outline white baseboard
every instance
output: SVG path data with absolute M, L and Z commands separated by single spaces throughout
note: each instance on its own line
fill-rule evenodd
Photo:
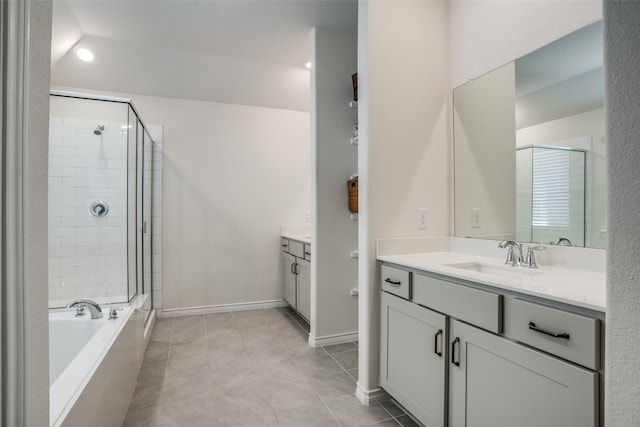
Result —
M 355 395 L 363 405 L 368 406 L 374 405 L 381 402 L 389 400 L 390 398 L 389 394 L 381 388 L 377 388 L 372 390 L 364 390 L 358 381 Z
M 350 343 L 358 340 L 358 331 L 354 332 L 320 337 L 314 337 L 309 334 L 308 342 L 310 346 L 314 348 L 346 343 Z
M 168 309 L 164 308 L 161 312 L 162 317 L 174 317 L 195 315 L 228 312 L 236 311 L 253 310 L 284 307 L 288 305 L 284 300 L 273 300 L 271 301 L 262 301 L 245 303 L 229 304 L 195 307 Z

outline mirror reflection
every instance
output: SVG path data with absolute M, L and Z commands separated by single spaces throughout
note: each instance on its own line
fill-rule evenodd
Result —
M 606 152 L 604 134 L 604 87 L 602 41 L 602 22 L 596 22 L 495 70 L 454 89 L 455 233 L 456 237 L 470 237 L 598 248 L 605 248 Z

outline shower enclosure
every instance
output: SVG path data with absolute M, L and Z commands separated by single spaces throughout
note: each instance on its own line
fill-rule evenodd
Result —
M 574 246 L 584 246 L 589 225 L 587 216 L 588 206 L 587 152 L 582 149 L 536 145 L 516 149 L 516 237 L 517 241 L 548 243 L 556 241 L 560 238 L 568 239 Z
M 64 92 L 52 92 L 50 98 L 49 183 L 49 307 L 62 307 L 74 299 L 89 298 L 103 304 L 129 302 L 139 296 L 147 316 L 152 307 L 152 273 L 152 191 L 153 139 L 130 101 L 126 99 L 107 97 L 96 97 Z

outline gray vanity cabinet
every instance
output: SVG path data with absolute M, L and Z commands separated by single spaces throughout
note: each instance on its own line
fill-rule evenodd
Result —
M 310 264 L 311 248 L 309 244 L 289 239 L 281 238 L 281 258 L 283 274 L 283 298 L 289 303 L 291 307 L 298 311 L 305 319 L 310 320 L 311 294 L 310 284 L 311 280 Z
M 447 348 L 446 317 L 438 313 L 386 292 L 381 292 L 381 369 L 380 378 L 381 386 L 426 426 L 435 427 L 445 427 L 445 412 Z
M 311 283 L 311 262 L 297 258 L 297 265 L 296 269 L 298 282 L 297 284 L 298 288 L 296 306 L 298 312 L 309 321 L 310 317 L 311 297 L 310 281 Z
M 283 278 L 283 287 L 284 285 L 283 297 L 292 307 L 296 308 L 296 276 L 295 271 L 296 257 L 288 253 L 283 251 L 281 255 L 281 259 L 284 277 Z
M 524 295 L 443 276 L 383 263 L 381 270 L 381 353 L 380 386 L 426 426 L 473 427 L 600 427 L 600 382 L 601 316 L 587 311 L 530 298 Z
M 481 426 L 502 427 L 594 427 L 598 425 L 598 373 L 577 366 L 453 319 L 450 326 L 449 413 L 449 427 Z

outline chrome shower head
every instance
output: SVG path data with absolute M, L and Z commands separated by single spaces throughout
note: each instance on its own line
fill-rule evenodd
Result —
M 96 135 L 101 135 L 104 130 L 105 130 L 105 126 L 103 124 L 99 124 L 95 129 L 93 132 Z

